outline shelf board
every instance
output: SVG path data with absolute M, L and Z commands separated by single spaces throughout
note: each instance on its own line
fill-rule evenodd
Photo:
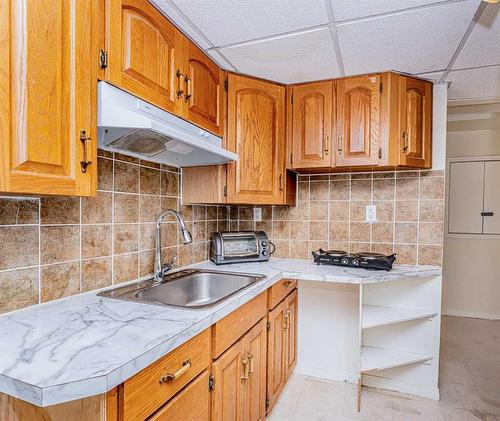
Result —
M 432 359 L 432 356 L 414 353 L 379 348 L 371 347 L 362 347 L 361 356 L 361 372 L 387 369 L 417 363 L 424 362 Z
M 362 329 L 366 329 L 374 327 L 388 325 L 433 317 L 439 313 L 428 310 L 403 308 L 368 305 L 363 305 L 362 324 Z

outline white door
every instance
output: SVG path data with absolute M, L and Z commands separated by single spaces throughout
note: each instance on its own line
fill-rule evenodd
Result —
M 485 163 L 484 190 L 483 229 L 483 234 L 500 234 L 500 161 L 490 161 Z

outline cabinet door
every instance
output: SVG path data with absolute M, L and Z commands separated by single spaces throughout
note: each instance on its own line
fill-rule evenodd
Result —
M 431 149 L 432 121 L 432 83 L 403 76 L 399 76 L 398 91 L 399 91 L 398 112 L 399 116 L 400 140 L 399 154 L 400 158 L 400 165 L 421 168 L 431 168 L 431 159 L 432 153 Z
M 186 53 L 186 70 L 184 101 L 186 105 L 184 114 L 185 118 L 198 125 L 220 136 L 223 136 L 224 108 L 226 97 L 224 87 L 224 72 L 193 44 L 186 39 L 187 44 Z
M 155 414 L 148 419 L 148 421 L 209 421 L 210 400 L 209 383 L 209 374 L 206 370 L 194 380 L 184 389 L 180 392 L 163 407 L 158 410 Z
M 173 111 L 177 94 L 176 90 L 183 90 L 184 80 L 181 74 L 177 75 L 178 65 L 177 60 L 180 59 L 181 41 L 180 34 L 173 25 L 146 0 L 108 0 L 106 6 L 106 22 L 108 65 L 105 74 L 106 80 L 136 95 L 145 100 L 169 111 Z M 182 100 L 176 101 L 181 104 Z
M 297 352 L 297 328 L 298 294 L 297 289 L 286 298 L 285 328 L 286 326 L 286 347 L 285 370 L 285 382 L 292 372 L 296 364 Z
M 500 161 L 491 161 L 489 162 L 485 162 L 484 191 L 484 213 L 483 234 L 500 234 L 500 189 L 498 183 L 500 179 Z
M 333 81 L 311 84 L 293 86 L 292 118 L 293 156 L 292 162 L 293 168 L 310 168 L 329 167 L 334 166 L 332 159 L 331 143 L 332 137 L 332 121 L 333 117 L 332 110 Z
M 96 96 L 97 68 L 92 35 L 94 31 L 93 7 L 98 7 L 93 0 L 36 1 L 32 0 L 0 1 L 0 191 L 14 193 L 69 195 L 95 195 L 97 185 L 96 178 L 97 133 L 96 126 Z M 80 162 L 84 159 L 92 164 L 81 166 Z
M 339 80 L 336 85 L 337 116 L 336 120 L 337 142 L 336 166 L 353 166 L 378 165 L 378 159 L 380 116 L 380 75 L 367 75 Z
M 228 203 L 277 204 L 284 203 L 285 179 L 285 88 L 279 85 L 250 78 L 230 74 L 228 78 L 228 117 L 227 148 L 238 154 L 238 161 L 228 164 Z
M 226 191 L 226 165 L 219 165 L 215 166 L 195 167 L 187 167 L 182 169 L 182 198 L 183 204 L 220 204 L 225 203 L 226 199 L 225 193 Z
M 244 421 L 245 381 L 245 374 L 248 367 L 248 360 L 244 352 L 243 341 L 239 340 L 223 354 L 212 364 L 212 368 L 215 381 L 215 386 L 212 395 L 212 408 L 211 417 L 212 421 Z
M 266 374 L 267 352 L 267 331 L 266 327 L 267 323 L 265 317 L 247 333 L 244 338 L 244 346 L 249 362 L 249 376 L 246 384 L 245 401 L 245 412 L 244 421 L 262 421 L 265 419 L 266 407 Z
M 268 333 L 268 352 L 267 375 L 267 396 L 269 400 L 268 411 L 271 410 L 278 398 L 284 386 L 285 380 L 285 354 L 287 339 L 285 329 L 285 318 L 286 304 L 284 300 L 269 312 L 268 319 L 270 326 Z

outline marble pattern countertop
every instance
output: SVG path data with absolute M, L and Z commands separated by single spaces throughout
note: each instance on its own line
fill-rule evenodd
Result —
M 121 383 L 239 307 L 284 277 L 310 281 L 362 284 L 441 275 L 441 268 L 426 266 L 414 266 L 396 265 L 391 272 L 369 271 L 331 266 L 317 266 L 313 262 L 285 259 L 273 259 L 265 263 L 236 264 L 218 267 L 208 261 L 191 267 L 263 274 L 267 277 L 210 309 L 190 310 L 98 297 L 95 291 L 50 302 L 9 313 L 0 316 L 0 391 L 39 406 L 47 406 L 103 393 Z

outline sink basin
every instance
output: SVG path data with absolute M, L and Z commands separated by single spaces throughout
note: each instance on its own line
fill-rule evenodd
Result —
M 264 275 L 230 272 L 189 269 L 166 275 L 163 280 L 158 282 L 153 279 L 138 283 L 124 286 L 105 291 L 98 294 L 99 296 L 145 303 L 195 309 L 206 308 L 217 304 L 223 300 L 264 278 Z

